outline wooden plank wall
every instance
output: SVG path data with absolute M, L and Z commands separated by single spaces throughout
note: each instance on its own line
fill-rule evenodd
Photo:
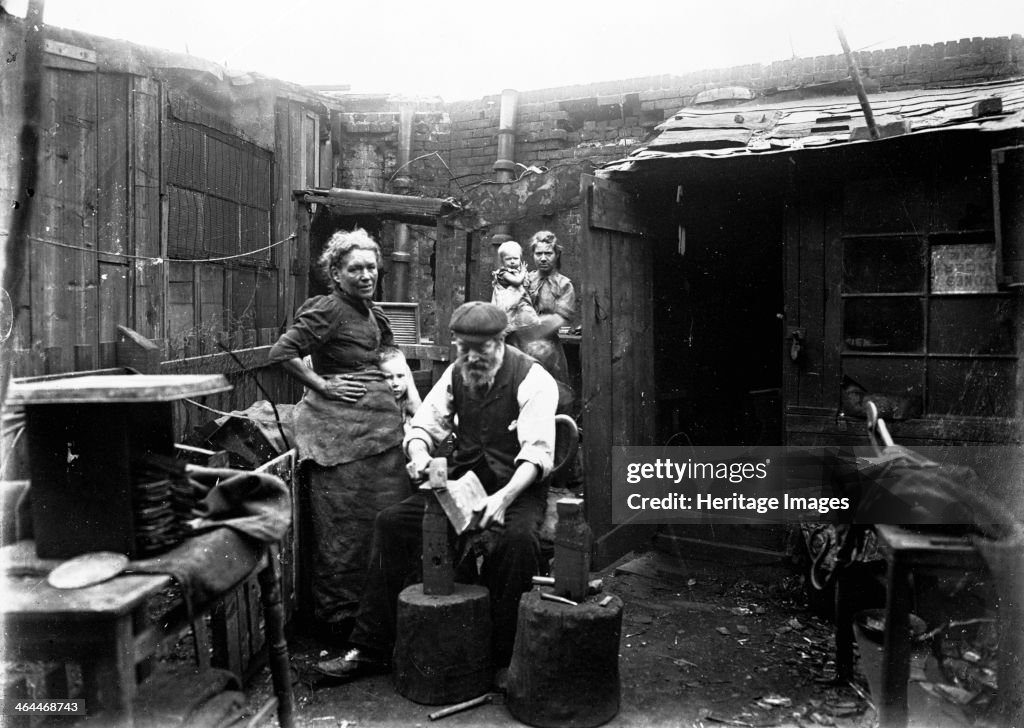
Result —
M 134 328 L 132 305 L 137 266 L 126 255 L 134 251 L 133 236 L 130 231 L 131 217 L 128 212 L 130 195 L 127 184 L 128 146 L 124 142 L 128 121 L 129 76 L 99 73 L 98 85 L 99 132 L 97 136 L 97 176 L 98 180 L 97 231 L 99 294 L 98 349 L 97 366 L 113 366 L 115 353 L 109 351 L 110 343 L 118 340 L 118 324 Z
M 292 200 L 292 190 L 316 187 L 319 181 L 319 117 L 308 113 L 302 105 L 279 98 L 275 110 L 275 129 L 277 153 L 274 173 L 275 205 L 273 236 L 275 241 L 284 239 L 294 232 L 301 236 L 297 240 L 274 249 L 274 262 L 279 272 L 277 321 L 291 320 L 292 314 L 307 297 L 309 258 L 308 225 L 310 217 L 304 206 Z
M 165 338 L 166 264 L 158 263 L 155 259 L 166 260 L 167 253 L 161 201 L 164 190 L 161 166 L 161 128 L 165 122 L 160 84 L 152 79 L 132 76 L 129 80 L 129 126 L 128 133 L 131 236 L 135 242 L 136 268 L 132 313 L 132 329 L 151 340 Z
M 117 325 L 125 325 L 161 346 L 167 359 L 219 352 L 215 340 L 224 338 L 223 310 L 240 297 L 260 308 L 259 327 L 274 322 L 274 329 L 235 331 L 230 345 L 236 349 L 271 343 L 305 297 L 308 251 L 293 240 L 274 249 L 271 260 L 280 273 L 276 290 L 266 269 L 237 271 L 168 260 L 168 201 L 164 165 L 167 159 L 167 84 L 153 77 L 98 71 L 96 61 L 63 55 L 53 49 L 44 55 L 44 115 L 41 141 L 39 192 L 31 229 L 24 290 L 15 296 L 21 307 L 13 336 L 10 376 L 19 377 L 117 367 Z M 316 185 L 319 180 L 319 118 L 298 101 L 278 99 L 272 241 L 283 240 L 295 230 L 297 217 L 291 189 Z M 192 332 L 199 313 L 210 326 L 209 337 Z M 11 102 L 21 101 L 12 90 Z
M 160 374 L 223 374 L 233 387 L 231 391 L 208 396 L 195 401 L 183 401 L 175 404 L 175 435 L 178 441 L 183 441 L 196 429 L 228 412 L 244 410 L 258 400 L 269 400 L 276 404 L 296 403 L 302 397 L 302 387 L 279 367 L 267 362 L 267 356 L 276 335 L 267 344 L 231 352 L 235 356 L 222 352 L 163 362 L 160 366 Z
M 587 332 L 580 345 L 583 370 L 583 403 L 582 422 L 584 466 L 588 478 L 586 503 L 587 519 L 595 535 L 594 563 L 606 564 L 649 538 L 654 533 L 654 527 L 614 525 L 611 520 L 612 498 L 610 477 L 612 449 L 619 446 L 648 446 L 654 444 L 655 395 L 653 321 L 653 259 L 651 243 L 642 237 L 638 210 L 632 204 L 636 196 L 616 184 L 586 175 L 581 178 L 584 206 L 583 246 L 585 274 L 582 295 L 582 323 Z

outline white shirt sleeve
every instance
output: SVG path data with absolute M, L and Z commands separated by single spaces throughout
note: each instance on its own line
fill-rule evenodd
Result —
M 520 450 L 515 460 L 517 465 L 525 461 L 537 465 L 540 469 L 542 478 L 550 474 L 553 464 L 555 436 L 555 426 L 554 421 L 558 400 L 558 390 L 556 381 L 543 367 L 535 362 L 518 388 L 517 399 L 520 408 L 519 417 L 516 424 Z
M 449 365 L 427 395 L 411 421 L 403 441 L 403 449 L 407 455 L 410 440 L 419 439 L 427 443 L 428 449 L 432 452 L 437 445 L 443 442 L 454 430 L 454 401 L 452 391 L 452 377 L 453 365 Z

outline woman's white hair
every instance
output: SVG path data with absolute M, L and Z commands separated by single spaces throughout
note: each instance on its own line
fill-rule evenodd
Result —
M 331 281 L 330 269 L 336 267 L 341 267 L 346 256 L 355 250 L 368 250 L 374 252 L 378 266 L 381 262 L 381 251 L 377 242 L 363 229 L 358 227 L 350 231 L 339 230 L 332 235 L 325 246 L 319 260 L 325 279 Z

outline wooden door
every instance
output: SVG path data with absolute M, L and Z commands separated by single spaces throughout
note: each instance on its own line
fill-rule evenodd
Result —
M 611 480 L 612 447 L 654 445 L 654 432 L 653 259 L 650 240 L 646 238 L 639 211 L 639 195 L 621 184 L 587 175 L 581 176 L 582 220 L 581 239 L 584 267 L 583 285 L 580 291 L 582 319 L 582 426 L 587 518 L 594 533 L 594 563 L 600 568 L 652 537 L 654 526 L 613 524 L 611 520 L 612 503 Z

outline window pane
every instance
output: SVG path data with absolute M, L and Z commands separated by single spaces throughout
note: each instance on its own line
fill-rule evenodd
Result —
M 851 180 L 844 185 L 843 204 L 843 230 L 859 233 L 886 232 L 904 232 L 928 229 L 932 213 L 932 184 L 926 176 L 894 177 L 876 172 L 863 179 Z
M 966 359 L 944 360 L 931 359 L 929 363 L 928 390 L 928 413 L 933 414 L 951 414 L 969 416 L 1013 417 L 1016 400 L 1015 391 L 1015 361 Z
M 850 351 L 905 352 L 923 351 L 923 312 L 921 298 L 884 298 L 846 299 L 844 309 L 844 339 L 845 349 Z
M 1001 297 L 970 297 L 931 298 L 931 319 L 929 329 L 929 353 L 981 354 L 1012 354 L 1016 352 L 1016 299 Z
M 850 293 L 923 292 L 926 268 L 923 241 L 916 238 L 881 238 L 877 239 L 866 239 L 846 240 L 844 246 L 844 291 Z
M 864 394 L 875 395 L 885 395 L 890 403 L 889 409 L 898 410 L 900 419 L 918 416 L 921 412 L 924 378 L 924 360 L 916 358 L 866 357 L 849 356 L 843 358 L 843 374 L 851 379 L 864 390 Z M 843 402 L 844 412 L 847 402 Z

